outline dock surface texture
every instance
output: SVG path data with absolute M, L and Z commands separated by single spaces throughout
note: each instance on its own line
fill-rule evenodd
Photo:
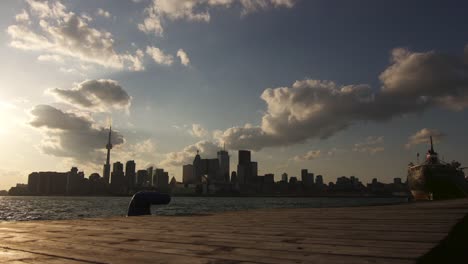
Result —
M 337 208 L 265 209 L 260 210 L 229 212 L 210 215 L 188 216 L 158 216 L 124 217 L 51 221 L 0 222 L 0 263 L 219 263 L 376 263 L 413 263 L 437 245 L 468 212 L 468 199 L 457 200 L 414 203 L 395 205 Z M 468 252 L 468 243 L 464 247 Z

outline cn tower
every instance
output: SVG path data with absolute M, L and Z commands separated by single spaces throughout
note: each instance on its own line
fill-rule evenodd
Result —
M 107 151 L 107 155 L 106 162 L 104 165 L 103 170 L 103 177 L 106 183 L 109 183 L 110 173 L 110 150 L 112 149 L 111 136 L 112 129 L 110 125 L 108 137 L 108 142 L 106 146 Z

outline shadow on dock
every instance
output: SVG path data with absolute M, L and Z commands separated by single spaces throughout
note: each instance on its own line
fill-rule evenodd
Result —
M 454 226 L 446 237 L 436 246 L 427 253 L 418 259 L 416 263 L 419 264 L 452 263 L 453 264 L 464 264 L 468 263 L 468 213 Z

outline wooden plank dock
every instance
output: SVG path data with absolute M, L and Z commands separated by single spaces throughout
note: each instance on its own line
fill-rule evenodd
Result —
M 468 198 L 460 200 L 427 202 L 396 205 L 337 208 L 272 209 L 222 213 L 213 215 L 168 217 L 164 216 L 122 217 L 52 221 L 6 222 L 0 223 L 0 263 L 279 263 L 414 263 L 417 258 L 427 252 L 441 241 L 456 223 L 468 213 Z

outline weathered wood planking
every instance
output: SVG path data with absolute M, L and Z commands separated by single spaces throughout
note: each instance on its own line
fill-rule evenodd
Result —
M 468 212 L 468 199 L 397 205 L 342 208 L 314 208 L 258 210 L 222 213 L 213 215 L 169 217 L 160 216 L 127 218 L 123 217 L 54 221 L 4 222 L 0 223 L 0 263 L 282 263 L 413 263 L 415 259 L 428 251 L 444 238 L 454 224 Z

